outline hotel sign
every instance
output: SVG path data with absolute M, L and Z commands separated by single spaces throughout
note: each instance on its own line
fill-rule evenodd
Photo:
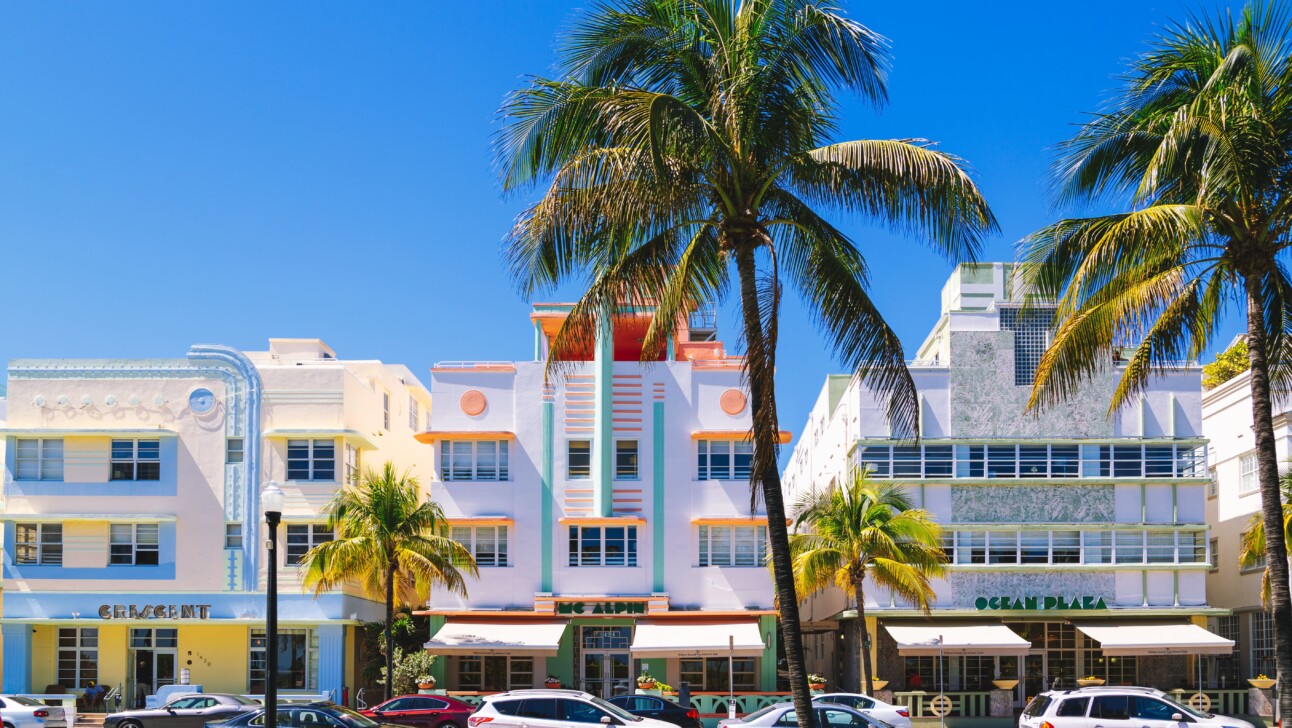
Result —
M 111 605 L 105 604 L 98 607 L 98 616 L 104 620 L 117 619 L 196 619 L 205 620 L 209 619 L 212 605 L 206 604 L 190 604 L 178 605 L 174 604 L 140 605 Z
M 1103 610 L 1108 608 L 1102 597 L 1084 595 L 1067 597 L 1061 596 L 1036 596 L 1014 597 L 1005 596 L 991 597 L 978 597 L 975 602 L 976 609 L 987 611 L 1010 610 L 1050 611 L 1071 610 Z
M 585 614 L 602 615 L 645 615 L 647 605 L 645 601 L 608 601 L 604 602 L 559 602 L 555 605 L 557 614 L 581 615 Z

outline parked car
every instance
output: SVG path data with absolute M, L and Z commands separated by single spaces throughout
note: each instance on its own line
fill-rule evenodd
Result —
M 1047 725 L 1053 728 L 1086 728 L 1091 725 L 1099 725 L 1105 728 L 1177 728 L 1187 722 L 1191 728 L 1253 728 L 1251 723 L 1238 719 L 1199 711 L 1177 702 L 1161 690 L 1139 687 L 1089 687 L 1072 690 L 1060 690 L 1043 692 L 1034 697 L 1023 710 L 1019 723 L 1020 728 L 1040 728 Z
M 64 708 L 51 706 L 27 697 L 12 695 L 0 695 L 0 720 L 3 724 L 3 728 L 66 728 L 67 724 Z
M 276 714 L 278 728 L 407 728 L 399 724 L 379 721 L 343 706 L 333 703 L 324 701 L 302 704 L 279 704 Z M 256 711 L 236 716 L 226 721 L 210 721 L 205 724 L 205 728 L 251 728 L 264 725 L 264 707 L 257 706 Z
M 813 703 L 827 703 L 843 705 L 858 710 L 867 715 L 875 717 L 897 728 L 911 728 L 912 723 L 909 714 L 909 710 L 904 706 L 892 705 L 863 694 L 851 693 L 829 693 L 813 696 Z
M 675 702 L 651 695 L 623 695 L 610 698 L 608 702 L 622 708 L 633 715 L 661 720 L 685 728 L 701 728 L 698 710 L 693 707 L 684 707 Z
M 249 713 L 261 708 L 260 704 L 240 695 L 211 693 L 191 693 L 177 696 L 159 708 L 124 711 L 107 715 L 104 720 L 104 728 L 199 728 L 209 721 L 224 721 L 240 713 Z
M 891 728 L 887 723 L 849 707 L 841 705 L 825 703 L 814 703 L 814 725 L 818 728 Z M 737 719 L 728 719 L 720 720 L 717 725 L 726 728 L 751 728 L 755 726 L 774 726 L 778 728 L 796 728 L 798 724 L 796 711 L 792 703 L 778 703 Z
M 512 691 L 486 696 L 478 709 L 468 720 L 469 728 L 556 728 L 569 728 L 571 723 L 582 724 L 586 723 L 627 726 L 634 728 L 676 728 L 671 724 L 657 719 L 637 716 L 616 705 L 581 691 L 551 689 L 513 690 Z
M 475 709 L 475 706 L 450 697 L 416 694 L 395 697 L 372 708 L 358 711 L 363 715 L 379 720 L 420 728 L 467 728 L 467 719 Z

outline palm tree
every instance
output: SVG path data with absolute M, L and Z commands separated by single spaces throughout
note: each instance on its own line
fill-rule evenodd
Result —
M 417 479 L 405 472 L 399 473 L 388 460 L 379 471 L 365 469 L 357 484 L 349 484 L 342 488 L 325 509 L 335 539 L 315 546 L 303 557 L 304 584 L 317 595 L 356 582 L 367 598 L 385 601 L 386 617 L 384 628 L 386 666 L 385 699 L 391 699 L 394 670 L 394 643 L 392 629 L 396 604 L 414 606 L 425 603 L 432 585 L 442 586 L 457 594 L 466 595 L 464 573 L 478 577 L 478 571 L 469 549 L 448 537 L 448 525 L 441 507 L 423 496 Z
M 1263 567 L 1261 590 L 1262 603 L 1268 611 L 1271 603 L 1271 590 L 1270 571 L 1266 563 L 1266 546 L 1263 514 L 1259 512 L 1253 514 L 1240 537 L 1240 548 L 1238 558 L 1240 568 L 1247 569 Z M 1280 476 L 1280 484 L 1283 502 L 1283 536 L 1285 541 L 1292 539 L 1292 469 Z
M 892 483 L 876 484 L 870 481 L 866 471 L 854 468 L 845 484 L 803 494 L 795 505 L 795 532 L 790 538 L 796 587 L 801 595 L 817 593 L 835 584 L 854 600 L 857 609 L 856 636 L 861 668 L 861 693 L 873 695 L 873 666 L 867 645 L 871 639 L 866 625 L 864 587 L 867 576 L 875 585 L 889 590 L 928 613 L 935 595 L 929 579 L 943 575 L 946 557 L 941 544 L 942 530 L 926 510 L 914 508 L 905 487 Z M 807 526 L 807 532 L 798 533 L 799 526 Z
M 1292 63 L 1288 16 L 1280 5 L 1247 5 L 1239 17 L 1196 18 L 1167 27 L 1147 52 L 1132 63 L 1124 83 L 1106 112 L 1094 115 L 1062 148 L 1055 166 L 1059 202 L 1125 203 L 1126 212 L 1062 220 L 1024 239 L 1021 254 L 1039 296 L 1057 296 L 1054 341 L 1039 364 L 1030 407 L 1050 406 L 1073 394 L 1081 382 L 1107 366 L 1114 351 L 1127 344 L 1134 346 L 1110 405 L 1110 413 L 1132 401 L 1152 377 L 1182 358 L 1195 359 L 1207 350 L 1228 307 L 1245 308 L 1255 442 L 1270 574 L 1278 672 L 1292 671 L 1292 612 L 1271 407 L 1271 381 L 1287 379 L 1292 307 L 1292 283 L 1285 268 L 1292 226 L 1292 199 L 1287 182 L 1292 161 Z M 1292 689 L 1280 692 L 1281 714 L 1292 714 Z
M 996 222 L 973 182 L 953 157 L 920 140 L 836 141 L 835 92 L 852 91 L 876 106 L 885 102 L 886 41 L 824 0 L 604 0 L 575 21 L 564 42 L 554 78 L 536 78 L 505 101 L 495 150 L 505 190 L 530 189 L 546 183 L 541 199 L 520 216 L 506 243 L 507 261 L 519 288 L 528 298 L 573 279 L 587 287 L 553 343 L 549 366 L 587 348 L 623 305 L 650 307 L 654 314 L 643 343 L 643 359 L 658 358 L 690 309 L 726 294 L 734 266 L 752 411 L 751 507 L 760 497 L 765 505 L 786 661 L 800 725 L 808 727 L 811 714 L 777 458 L 779 430 L 774 383 L 778 312 L 784 279 L 799 291 L 843 363 L 885 397 L 895 428 L 916 434 L 917 396 L 898 339 L 867 294 L 868 266 L 851 240 L 818 212 L 827 209 L 864 216 L 924 239 L 953 260 L 972 259 Z

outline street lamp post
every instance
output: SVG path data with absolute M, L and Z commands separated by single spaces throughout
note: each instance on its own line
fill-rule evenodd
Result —
M 268 531 L 268 538 L 266 543 L 267 553 L 266 671 L 264 728 L 277 728 L 277 718 L 276 709 L 277 693 L 276 682 L 278 670 L 277 619 L 277 555 L 276 536 L 282 513 L 284 496 L 276 481 L 269 481 L 261 495 L 261 502 Z

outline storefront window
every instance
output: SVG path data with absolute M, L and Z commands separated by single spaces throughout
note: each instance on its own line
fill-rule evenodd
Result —
M 58 633 L 58 683 L 65 688 L 87 688 L 90 681 L 97 681 L 98 635 L 98 628 L 59 628 Z
M 130 629 L 130 648 L 174 648 L 178 647 L 177 634 L 177 629 Z
M 728 669 L 728 658 L 682 659 L 679 664 L 681 680 L 688 683 L 692 691 L 725 691 L 729 688 Z M 751 692 L 756 690 L 756 658 L 735 658 L 731 663 L 731 671 L 735 692 Z
M 473 691 L 497 691 L 532 688 L 534 684 L 534 661 L 532 657 L 484 656 L 466 656 L 458 658 L 458 684 L 460 690 Z
M 275 682 L 278 689 L 289 690 L 315 690 L 318 645 L 317 636 L 312 630 L 302 629 L 278 630 L 278 674 Z M 267 655 L 267 639 L 264 630 L 252 630 L 249 660 L 249 692 L 253 694 L 264 694 L 266 685 Z
M 1251 664 L 1248 677 L 1253 677 L 1259 674 L 1276 675 L 1276 669 L 1274 665 L 1275 655 L 1274 629 L 1271 614 L 1264 611 L 1256 611 L 1250 613 L 1251 650 L 1250 654 Z

